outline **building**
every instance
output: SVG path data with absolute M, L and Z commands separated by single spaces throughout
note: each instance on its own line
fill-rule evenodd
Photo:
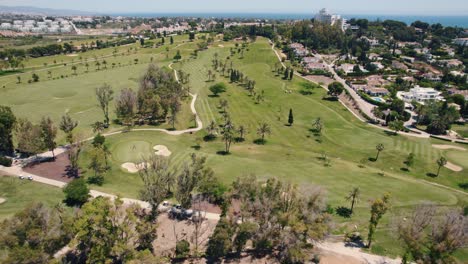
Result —
M 320 59 L 316 57 L 304 57 L 302 60 L 303 63 L 306 64 L 312 63 L 316 63 L 320 62 Z
M 461 46 L 468 46 L 468 38 L 458 38 L 454 40 L 454 44 Z
M 315 21 L 320 22 L 326 24 L 332 25 L 339 24 L 342 30 L 345 30 L 346 28 L 346 20 L 339 15 L 329 13 L 329 11 L 325 8 L 324 8 L 320 10 L 318 14 L 315 15 Z
M 461 90 L 453 88 L 451 89 L 449 89 L 448 92 L 450 95 L 459 94 L 463 96 L 464 96 L 465 100 L 468 100 L 468 90 Z
M 433 100 L 438 101 L 442 101 L 445 99 L 441 96 L 441 92 L 438 91 L 432 88 L 426 88 L 418 86 L 413 87 L 415 88 L 411 88 L 409 92 L 403 92 L 401 91 L 397 93 L 397 97 L 404 101 L 408 103 L 411 103 L 412 101 L 416 101 L 420 103 L 424 104 L 425 101 Z
M 305 67 L 307 67 L 305 68 L 312 71 L 317 70 L 327 70 L 327 67 L 322 63 L 309 62 L 311 63 L 307 63 Z
M 363 91 L 371 96 L 385 96 L 389 94 L 389 91 L 387 89 L 383 88 L 368 86 L 367 86 L 363 88 Z

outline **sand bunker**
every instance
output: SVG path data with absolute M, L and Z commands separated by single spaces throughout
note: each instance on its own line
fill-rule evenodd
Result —
M 2 204 L 6 202 L 6 199 L 5 198 L 1 198 L 0 196 L 0 204 Z
M 172 154 L 166 146 L 162 145 L 157 145 L 152 149 L 156 150 L 155 154 L 158 155 L 167 157 L 171 155 Z
M 465 151 L 466 149 L 462 147 L 450 145 L 441 145 L 433 144 L 432 146 L 435 148 L 445 150 L 449 149 L 453 149 L 458 150 Z
M 75 54 L 67 54 L 66 56 L 71 57 L 75 57 L 79 55 Z
M 144 167 L 144 163 L 137 164 L 129 162 L 121 164 L 121 167 L 126 170 L 130 173 L 136 173 Z
M 443 167 L 447 167 L 446 168 L 456 172 L 459 172 L 463 170 L 463 168 L 450 162 L 446 162 L 448 163 Z

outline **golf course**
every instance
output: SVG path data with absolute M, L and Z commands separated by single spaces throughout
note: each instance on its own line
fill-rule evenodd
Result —
M 308 81 L 297 75 L 287 81 L 275 71 L 279 62 L 268 40 L 260 37 L 242 46 L 243 41 L 224 41 L 219 37 L 205 50 L 194 52 L 200 39 L 190 42 L 187 35 L 174 36 L 174 44 L 145 48 L 138 43 L 116 48 L 109 48 L 80 53 L 76 56 L 59 55 L 28 60 L 21 74 L 0 76 L 0 105 L 9 106 L 17 117 L 37 122 L 44 116 L 49 116 L 57 124 L 66 112 L 79 123 L 75 132 L 86 138 L 95 136 L 91 124 L 104 119 L 96 98 L 95 89 L 107 82 L 117 94 L 123 88 L 138 89 L 140 79 L 150 62 L 169 71 L 182 72 L 189 75 L 190 94 L 196 94 L 195 109 L 204 126 L 201 131 L 174 135 L 149 129 L 171 129 L 169 121 L 156 126 L 144 125 L 131 128 L 149 130 L 117 133 L 106 137 L 106 145 L 110 154 L 110 169 L 106 172 L 102 186 L 92 186 L 93 189 L 130 198 L 138 198 L 143 183 L 138 173 L 130 173 L 121 166 L 125 163 L 139 163 L 157 151 L 153 148 L 158 145 L 167 147 L 170 166 L 179 168 L 190 159 L 191 153 L 207 157 L 207 162 L 221 182 L 228 185 L 238 177 L 254 174 L 261 179 L 275 178 L 298 185 L 303 193 L 319 188 L 325 193 L 330 211 L 349 206 L 346 196 L 353 187 L 359 187 L 361 194 L 353 215 L 349 218 L 333 214 L 336 225 L 334 233 L 339 234 L 355 231 L 366 233 L 369 216 L 369 201 L 387 193 L 391 195 L 391 211 L 381 220 L 371 252 L 392 256 L 401 256 L 403 250 L 396 242 L 395 221 L 404 217 L 416 204 L 431 203 L 443 210 L 468 207 L 468 146 L 435 139 L 395 135 L 358 120 L 340 101 L 328 99 L 326 88 L 314 88 L 307 94 L 300 92 L 308 86 Z M 17 204 L 24 204 L 29 196 L 52 203 L 63 199 L 61 191 L 35 183 L 25 183 L 12 189 L 3 187 L 18 184 L 8 179 L 1 179 L 0 195 Z M 229 153 L 225 154 L 225 144 L 220 134 L 208 141 L 206 127 L 214 122 L 217 128 L 224 123 L 227 114 L 235 127 L 244 126 L 245 134 L 242 140 L 233 141 Z M 230 81 L 229 73 L 213 70 L 214 58 L 254 81 L 256 94 L 262 95 L 260 99 L 251 94 L 244 85 Z M 183 101 L 180 112 L 174 126 L 177 131 L 195 127 L 190 105 L 192 98 L 188 95 Z M 86 142 L 79 161 L 84 177 L 93 173 L 86 169 L 90 161 L 91 144 Z M 462 169 L 457 171 L 446 167 L 439 168 L 437 161 L 441 156 Z M 265 141 L 260 145 L 258 129 L 263 124 L 267 124 L 271 133 L 265 133 Z M 209 88 L 219 83 L 226 84 L 226 91 L 216 96 Z M 125 130 L 122 126 L 113 121 L 103 134 Z M 1 205 L 0 218 L 11 215 L 12 210 Z M 468 249 L 458 251 L 456 257 L 468 260 Z M 404 162 L 410 153 L 414 153 L 414 163 L 408 167 Z M 110 102 L 110 120 L 116 119 L 114 102 Z M 33 73 L 39 75 L 39 81 L 27 83 Z M 60 131 L 58 137 L 60 144 L 65 144 L 65 134 Z M 313 125 L 319 118 L 321 123 L 321 129 L 318 133 Z M 290 110 L 295 117 L 291 125 L 288 119 Z M 172 60 L 178 50 L 182 60 Z M 378 153 L 375 147 L 380 144 L 385 147 Z M 220 106 L 221 100 L 226 100 L 228 105 Z M 99 70 L 94 61 L 100 61 Z

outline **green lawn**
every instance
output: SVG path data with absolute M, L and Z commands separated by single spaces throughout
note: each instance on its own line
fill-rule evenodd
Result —
M 468 199 L 463 187 L 468 181 L 468 151 L 434 149 L 431 144 L 451 144 L 444 141 L 389 135 L 358 120 L 339 102 L 324 100 L 325 90 L 316 88 L 312 95 L 305 96 L 299 93 L 301 86 L 305 81 L 296 76 L 291 82 L 283 80 L 272 72 L 278 60 L 265 39 L 259 38 L 256 43 L 250 44 L 243 58 L 229 54 L 229 49 L 235 45 L 231 42 L 218 42 L 207 50 L 199 53 L 197 60 L 189 57 L 197 43 L 187 43 L 177 48 L 182 52 L 183 60 L 173 66 L 190 74 L 191 91 L 200 95 L 195 105 L 205 127 L 211 120 L 222 125 L 223 119 L 218 106 L 221 98 L 229 101 L 228 111 L 235 125 L 247 126 L 248 133 L 245 142 L 233 144 L 230 155 L 223 156 L 216 153 L 224 149 L 224 144 L 220 139 L 210 142 L 203 142 L 200 150 L 193 149 L 195 142 L 204 136 L 206 132 L 173 136 L 154 131 L 132 132 L 115 135 L 106 139 L 111 153 L 111 169 L 105 177 L 105 185 L 92 188 L 128 197 L 137 197 L 142 184 L 138 174 L 130 174 L 121 169 L 121 164 L 127 162 L 139 162 L 142 157 L 151 154 L 154 145 L 166 145 L 172 153 L 170 160 L 174 168 L 181 167 L 193 152 L 207 157 L 208 163 L 223 182 L 229 184 L 237 177 L 254 173 L 260 178 L 275 177 L 298 184 L 305 194 L 313 188 L 321 188 L 327 197 L 327 203 L 334 207 L 349 206 L 344 197 L 352 187 L 360 187 L 362 195 L 352 219 L 346 219 L 335 216 L 339 233 L 350 231 L 356 226 L 365 234 L 369 214 L 369 201 L 387 192 L 391 193 L 393 209 L 383 219 L 376 236 L 375 252 L 398 256 L 402 250 L 392 237 L 395 232 L 394 220 L 402 219 L 413 206 L 425 202 L 431 202 L 445 208 L 459 208 L 468 204 Z M 139 49 L 137 53 L 114 58 L 122 63 L 138 58 L 143 63 L 98 71 L 92 66 L 89 73 L 80 72 L 78 76 L 29 84 L 14 84 L 0 92 L 0 104 L 11 105 L 18 116 L 27 116 L 35 120 L 46 114 L 50 115 L 56 120 L 68 109 L 74 118 L 80 121 L 79 130 L 90 135 L 90 124 L 103 118 L 94 98 L 94 87 L 108 81 L 116 90 L 126 87 L 136 88 L 138 79 L 152 56 L 155 62 L 162 66 L 168 66 L 176 49 L 172 49 L 166 57 L 164 47 L 157 49 Z M 256 81 L 256 92 L 264 91 L 265 100 L 257 105 L 244 88 L 236 84 L 232 84 L 217 71 L 216 82 L 207 82 L 207 75 L 215 53 L 223 60 Z M 461 173 L 442 168 L 440 176 L 436 178 L 426 176 L 437 171 L 436 160 L 442 155 L 452 162 L 465 168 Z M 256 129 L 264 121 L 271 126 L 272 134 L 267 136 L 267 145 L 257 145 L 252 142 L 257 138 Z M 225 82 L 229 90 L 219 97 L 212 97 L 207 87 L 217 82 Z M 324 121 L 322 136 L 316 136 L 310 131 L 314 119 L 319 117 Z M 187 99 L 180 123 L 175 126 L 179 129 L 191 126 L 187 122 L 190 116 Z M 409 171 L 402 170 L 404 160 L 411 151 L 416 155 L 415 164 Z M 376 156 L 375 146 L 381 142 L 386 148 L 375 163 L 370 160 Z M 290 107 L 294 113 L 294 123 L 292 127 L 285 125 Z M 81 167 L 86 169 L 89 162 L 87 148 L 81 158 Z M 330 160 L 330 166 L 326 166 L 320 158 L 326 155 Z M 444 185 L 453 189 L 433 185 L 434 183 Z M 466 254 L 462 252 L 459 256 L 464 259 Z M 120 129 L 114 125 L 111 130 Z
M 35 202 L 42 202 L 50 206 L 53 206 L 61 202 L 64 198 L 63 191 L 59 188 L 43 184 L 6 176 L 0 176 L 0 197 L 6 199 L 6 203 L 0 204 L 0 221 L 15 214 L 16 212 L 20 211 L 29 204 Z

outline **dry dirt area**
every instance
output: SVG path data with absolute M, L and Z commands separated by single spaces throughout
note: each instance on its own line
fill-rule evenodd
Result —
M 466 149 L 462 147 L 450 145 L 443 145 L 433 144 L 432 146 L 437 149 L 447 150 L 449 149 L 453 149 L 458 150 L 465 151 Z
M 316 83 L 322 83 L 326 86 L 334 81 L 333 79 L 325 76 L 319 75 L 306 75 L 308 76 L 304 76 L 304 78 Z
M 25 172 L 40 176 L 51 179 L 64 182 L 69 182 L 74 179 L 67 176 L 67 168 L 70 164 L 69 160 L 66 152 L 57 156 L 56 157 L 55 161 L 46 162 L 38 163 L 33 163 L 23 168 Z
M 184 239 L 190 242 L 194 250 L 195 247 L 195 224 L 191 221 L 181 221 L 170 219 L 168 214 L 163 214 L 158 217 L 157 239 L 153 242 L 154 252 L 161 255 L 172 256 L 175 250 L 176 242 Z M 199 227 L 199 237 L 198 241 L 200 251 L 204 251 L 209 238 L 216 227 L 217 221 L 211 220 L 204 220 Z

